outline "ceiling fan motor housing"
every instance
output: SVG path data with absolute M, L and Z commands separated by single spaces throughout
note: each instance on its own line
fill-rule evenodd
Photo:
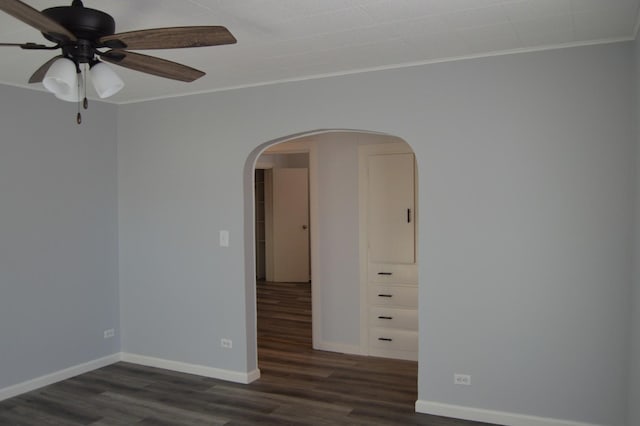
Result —
M 93 41 L 97 41 L 100 37 L 115 34 L 115 22 L 112 16 L 104 12 L 94 9 L 83 7 L 80 2 L 80 5 L 54 7 L 43 10 L 42 13 L 55 21 L 64 27 L 72 33 L 79 39 Z M 44 33 L 44 37 L 51 41 L 56 43 L 60 41 Z

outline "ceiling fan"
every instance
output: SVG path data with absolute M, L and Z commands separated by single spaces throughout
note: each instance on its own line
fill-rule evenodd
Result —
M 172 61 L 129 51 L 134 50 L 187 48 L 222 45 L 237 43 L 234 37 L 224 26 L 194 26 L 161 28 L 115 33 L 115 21 L 110 15 L 102 11 L 85 7 L 81 0 L 73 0 L 71 5 L 47 8 L 41 12 L 18 0 L 0 0 L 0 9 L 41 32 L 53 45 L 34 43 L 0 43 L 0 46 L 13 46 L 28 50 L 62 50 L 61 54 L 48 61 L 35 71 L 28 83 L 42 83 L 60 99 L 79 102 L 86 77 L 86 67 L 90 67 L 91 76 L 98 95 L 103 98 L 113 95 L 125 85 L 114 72 L 101 61 L 153 75 L 190 83 L 206 74 L 201 71 Z M 84 95 L 83 104 L 87 108 L 87 101 Z M 82 119 L 78 111 L 78 123 Z M 83 75 L 81 65 L 85 70 Z

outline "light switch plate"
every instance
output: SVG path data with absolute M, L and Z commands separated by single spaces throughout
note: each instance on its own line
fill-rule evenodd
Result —
M 229 231 L 225 230 L 221 230 L 219 234 L 219 243 L 221 247 L 229 247 Z

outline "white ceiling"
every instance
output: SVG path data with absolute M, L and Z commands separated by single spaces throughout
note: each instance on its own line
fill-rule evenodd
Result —
M 640 0 L 166 0 L 84 0 L 85 6 L 103 10 L 116 18 L 116 32 L 168 26 L 201 25 L 225 25 L 239 41 L 234 45 L 174 50 L 158 50 L 142 52 L 179 62 L 205 71 L 207 75 L 192 83 L 182 83 L 117 67 L 117 71 L 127 86 L 109 101 L 122 103 L 297 79 L 508 52 L 634 39 Z M 0 47 L 0 83 L 28 87 L 27 79 L 39 66 L 57 53 L 46 51 L 26 51 L 11 47 Z M 44 42 L 41 34 L 14 18 L 0 11 L 0 42 Z M 23 0 L 37 9 L 70 4 L 70 0 Z

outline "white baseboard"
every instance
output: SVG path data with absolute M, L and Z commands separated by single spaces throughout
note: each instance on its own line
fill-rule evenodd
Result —
M 323 341 L 319 342 L 314 342 L 314 349 L 319 350 L 341 353 L 355 355 L 363 355 L 361 349 L 359 345 L 351 345 L 338 343 L 334 343 Z
M 247 384 L 260 378 L 260 370 L 256 369 L 246 373 L 203 366 L 126 353 L 117 353 L 61 370 L 23 382 L 4 388 L 0 389 L 0 401 L 14 397 L 97 369 L 122 361 L 192 374 L 240 383 Z
M 565 420 L 524 415 L 513 413 L 496 411 L 446 404 L 422 400 L 417 400 L 415 406 L 416 412 L 421 413 L 449 417 L 460 419 L 484 422 L 512 426 L 600 426 L 598 425 Z
M 260 373 L 259 368 L 249 372 L 242 372 L 211 367 L 151 357 L 128 353 L 121 353 L 121 360 L 127 362 L 152 367 L 170 370 L 228 381 L 245 384 L 251 383 L 260 377 Z
M 120 361 L 120 353 L 116 353 L 108 356 L 77 365 L 61 370 L 42 376 L 20 383 L 1 389 L 0 390 L 0 401 L 46 386 L 65 380 Z

